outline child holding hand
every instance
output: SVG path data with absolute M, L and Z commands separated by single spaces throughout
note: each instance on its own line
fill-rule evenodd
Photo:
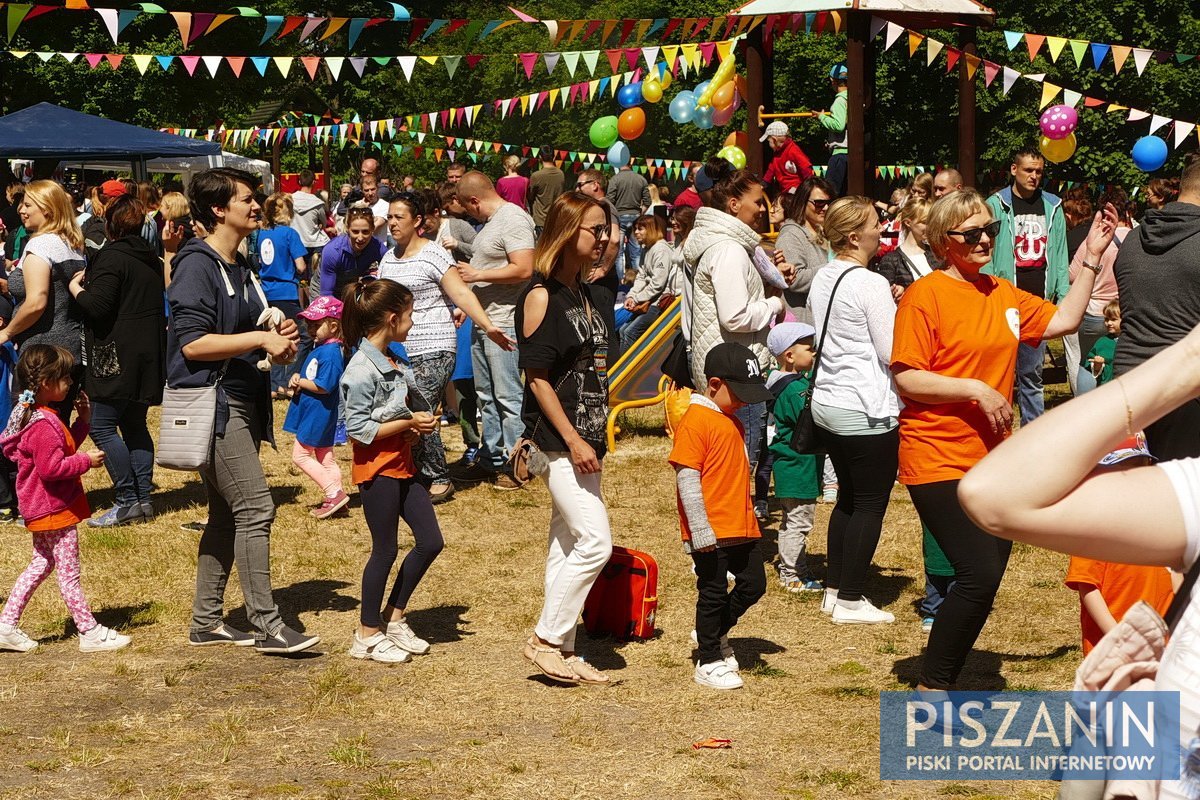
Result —
M 299 316 L 307 325 L 310 337 L 316 345 L 300 369 L 290 378 L 289 385 L 293 398 L 284 421 L 283 430 L 296 435 L 292 456 L 293 463 L 315 482 L 324 495 L 323 503 L 309 513 L 319 519 L 326 519 L 344 508 L 349 502 L 349 495 L 344 491 L 342 473 L 334 457 L 333 449 L 338 419 L 338 388 L 346 363 L 341 338 L 342 301 L 328 296 L 319 296 Z
M 91 515 L 80 476 L 104 463 L 103 451 L 77 452 L 77 443 L 88 436 L 91 410 L 87 396 L 81 392 L 75 402 L 76 422 L 69 430 L 50 405 L 63 402 L 70 392 L 74 357 L 62 347 L 42 344 L 26 344 L 17 365 L 17 378 L 24 389 L 0 439 L 6 457 L 17 464 L 17 493 L 19 509 L 33 538 L 34 556 L 14 586 L 0 616 L 0 650 L 31 651 L 38 645 L 17 626 L 32 593 L 55 569 L 61 594 L 79 630 L 79 651 L 86 653 L 120 649 L 132 642 L 130 638 L 96 622 L 80 585 L 80 563 L 77 525 Z

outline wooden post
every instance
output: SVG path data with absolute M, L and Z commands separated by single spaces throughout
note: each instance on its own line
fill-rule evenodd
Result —
M 327 140 L 323 147 L 322 164 L 324 176 L 325 187 L 332 202 L 335 195 L 333 190 L 331 172 L 331 161 L 330 146 Z
M 282 133 L 280 137 L 276 138 L 273 143 L 271 159 L 271 168 L 275 183 L 276 191 L 282 186 L 281 171 L 281 163 Z
M 873 96 L 874 74 L 874 52 L 870 37 L 870 13 L 850 10 L 847 28 L 848 109 L 847 116 L 848 154 L 847 194 L 864 195 L 868 192 L 868 174 L 870 170 L 870 160 L 866 151 L 865 135 L 870 121 L 870 106 Z
M 964 187 L 973 187 L 976 183 L 976 85 L 973 74 L 969 76 L 967 56 L 977 56 L 977 29 L 973 26 L 964 26 L 959 29 L 959 44 L 963 54 L 959 62 L 958 145 L 958 169 L 962 175 Z
M 765 26 L 760 24 L 747 36 L 745 52 L 746 80 L 748 96 L 744 99 L 747 110 L 747 169 L 761 176 L 765 170 L 767 144 L 758 142 L 764 128 L 757 115 L 760 106 L 768 113 L 774 111 L 773 94 L 773 63 L 766 53 Z

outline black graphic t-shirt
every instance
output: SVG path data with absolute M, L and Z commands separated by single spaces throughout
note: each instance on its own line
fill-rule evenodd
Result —
M 1012 207 L 1014 219 L 1014 253 L 1015 275 L 1017 287 L 1044 299 L 1047 259 L 1048 235 L 1048 224 L 1041 190 L 1037 190 L 1031 198 L 1026 200 L 1013 193 L 1012 198 Z
M 545 369 L 567 418 L 582 438 L 595 449 L 598 457 L 604 457 L 606 445 L 605 426 L 608 410 L 608 380 L 609 358 L 617 353 L 612 294 L 603 287 L 592 284 L 582 284 L 578 292 L 554 280 L 535 276 L 518 301 L 516 312 L 519 364 L 522 369 Z M 542 451 L 565 452 L 568 448 L 554 427 L 544 415 L 526 379 L 522 416 L 526 434 Z M 548 306 L 542 323 L 531 336 L 523 336 L 525 296 L 536 286 L 545 286 L 549 293 Z

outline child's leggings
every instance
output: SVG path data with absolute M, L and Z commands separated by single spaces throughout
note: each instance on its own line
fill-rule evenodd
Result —
M 309 447 L 302 444 L 297 440 L 294 445 L 292 455 L 293 463 L 300 469 L 329 497 L 335 496 L 343 488 L 343 478 L 340 467 L 335 460 L 332 447 Z
M 71 527 L 45 532 L 32 532 L 34 555 L 29 565 L 16 582 L 0 616 L 0 623 L 16 626 L 33 593 L 52 571 L 57 570 L 57 579 L 61 595 L 80 633 L 84 633 L 96 627 L 97 623 L 90 610 L 80 584 L 80 560 L 77 528 Z
M 415 542 L 414 548 L 406 554 L 387 601 L 392 608 L 405 609 L 415 589 L 434 560 L 444 548 L 444 541 L 427 488 L 417 480 L 378 476 L 359 485 L 364 514 L 372 539 L 371 554 L 364 569 L 360 621 L 364 627 L 382 628 L 381 609 L 387 580 L 398 556 L 399 521 L 402 517 L 412 530 Z

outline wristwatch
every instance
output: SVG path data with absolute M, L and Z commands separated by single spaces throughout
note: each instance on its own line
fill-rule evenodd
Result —
M 1092 271 L 1097 277 L 1101 271 L 1102 267 L 1100 264 L 1091 264 L 1086 260 L 1082 260 L 1082 266 Z

